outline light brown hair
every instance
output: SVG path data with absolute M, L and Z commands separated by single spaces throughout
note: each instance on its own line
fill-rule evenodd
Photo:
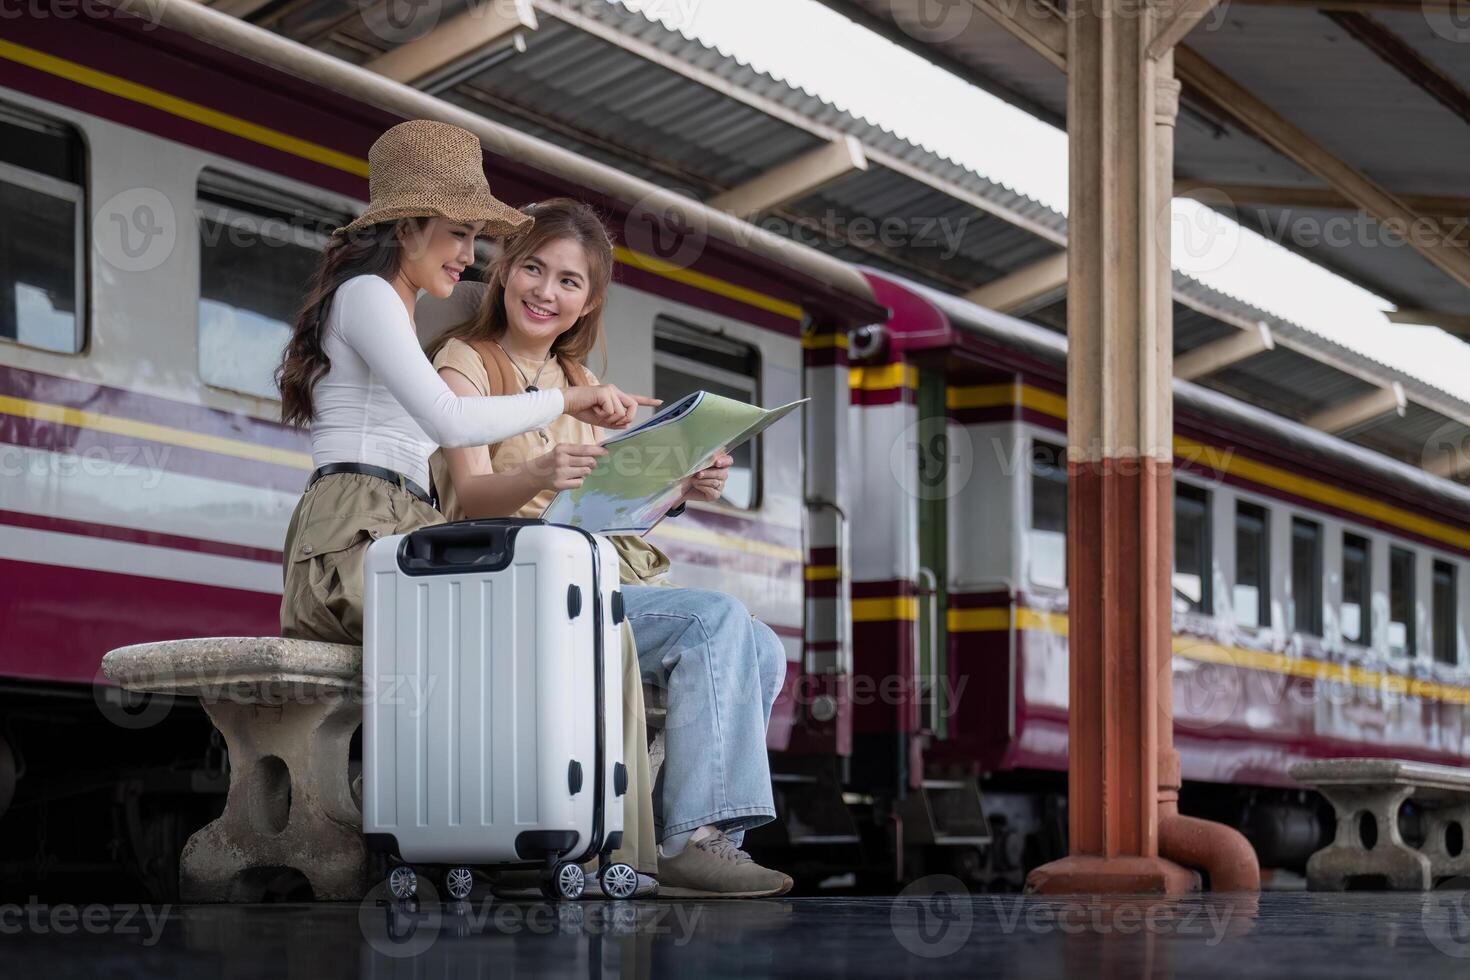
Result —
M 499 341 L 509 329 L 504 295 L 507 282 L 516 269 L 547 243 L 570 238 L 583 246 L 589 268 L 587 308 L 577 322 L 555 340 L 550 351 L 560 360 L 582 363 L 595 347 L 606 357 L 603 314 L 614 265 L 612 238 L 600 215 L 590 205 L 568 198 L 555 198 L 525 206 L 521 211 L 535 219 L 529 230 L 505 241 L 501 251 L 487 270 L 485 297 L 475 317 L 441 335 L 430 347 L 429 356 L 434 357 L 451 338 L 468 343 L 478 340 Z

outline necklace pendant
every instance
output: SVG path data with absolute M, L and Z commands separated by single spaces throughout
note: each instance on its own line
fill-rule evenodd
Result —
M 540 390 L 537 386 L 533 385 L 527 385 L 524 389 L 526 393 L 532 393 L 536 392 Z

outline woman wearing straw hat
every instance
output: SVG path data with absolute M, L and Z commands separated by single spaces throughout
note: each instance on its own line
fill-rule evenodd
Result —
M 657 405 L 657 400 L 625 394 L 612 385 L 494 397 L 457 397 L 436 373 L 419 345 L 413 318 L 419 291 L 447 298 L 472 258 L 477 235 L 501 237 L 526 229 L 531 219 L 496 199 L 487 185 L 478 138 L 457 126 L 416 119 L 393 127 L 376 141 L 369 152 L 370 205 L 363 215 L 335 233 L 324 251 L 276 375 L 285 423 L 310 427 L 314 470 L 286 531 L 281 635 L 360 645 L 362 637 L 362 560 L 367 546 L 377 538 L 445 522 L 428 494 L 429 455 L 437 447 L 484 446 L 543 426 L 564 413 L 601 426 L 626 427 L 639 405 Z

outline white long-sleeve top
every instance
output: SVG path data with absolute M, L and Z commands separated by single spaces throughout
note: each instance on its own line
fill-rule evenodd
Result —
M 375 275 L 360 275 L 343 282 L 331 299 L 322 342 L 331 367 L 314 389 L 314 417 L 310 427 L 314 467 L 337 462 L 365 463 L 398 471 L 427 489 L 430 481 L 428 458 L 437 446 L 460 448 L 494 443 L 546 425 L 566 410 L 561 389 L 498 397 L 460 397 L 446 385 L 423 352 L 404 302 L 387 280 Z

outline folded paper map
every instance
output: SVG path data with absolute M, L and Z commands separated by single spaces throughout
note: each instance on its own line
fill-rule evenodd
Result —
M 707 467 L 721 448 L 730 452 L 803 404 L 807 398 L 770 410 L 700 390 L 677 400 L 640 425 L 606 438 L 602 444 L 609 452 L 578 488 L 559 492 L 541 515 L 548 522 L 577 526 L 596 533 L 646 534 L 683 497 L 685 479 Z

